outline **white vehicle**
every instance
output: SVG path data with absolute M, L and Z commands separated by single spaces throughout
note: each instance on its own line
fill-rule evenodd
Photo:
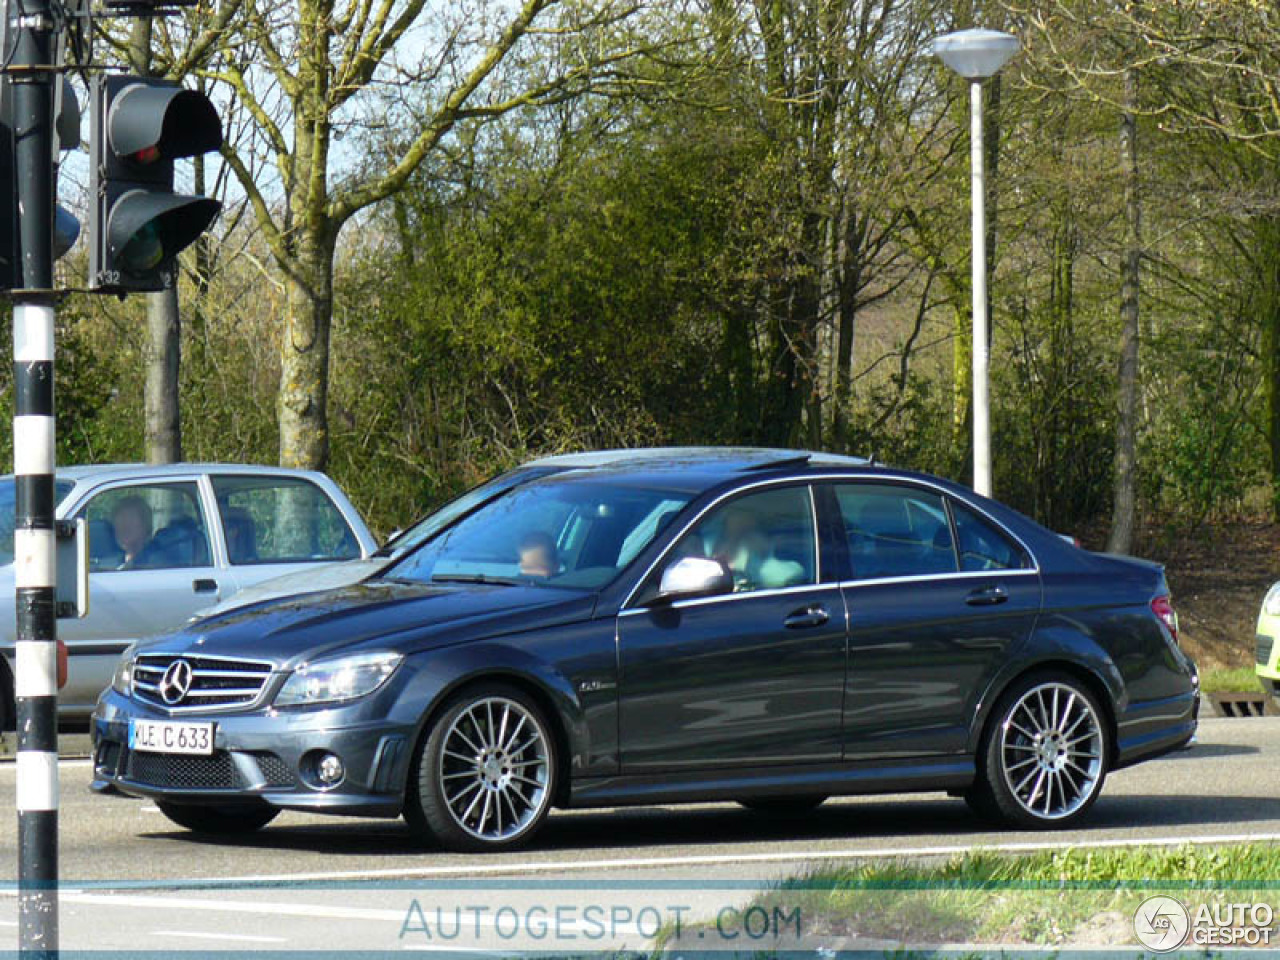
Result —
M 138 639 L 182 626 L 197 611 L 267 579 L 304 572 L 336 561 L 368 559 L 377 545 L 357 511 L 333 481 L 321 473 L 272 467 L 223 464 L 174 464 L 170 465 L 103 465 L 59 469 L 55 481 L 58 520 L 86 519 L 89 537 L 89 610 L 86 618 L 59 620 L 57 633 L 68 649 L 68 683 L 59 696 L 60 717 L 89 716 L 101 691 L 109 685 L 120 653 Z M 0 730 L 13 727 L 14 591 L 12 543 L 15 486 L 11 475 L 0 480 Z

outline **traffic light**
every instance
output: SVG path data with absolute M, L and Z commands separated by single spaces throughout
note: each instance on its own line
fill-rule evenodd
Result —
M 91 95 L 90 249 L 89 288 L 104 292 L 155 291 L 172 285 L 175 256 L 209 227 L 222 206 L 217 200 L 173 193 L 174 158 L 194 156 L 218 149 L 222 142 L 221 122 L 211 102 L 202 94 L 159 79 L 130 76 L 95 77 Z
M 20 240 L 16 215 L 18 207 L 14 147 L 13 101 L 11 82 L 5 77 L 0 79 L 0 290 L 10 290 L 22 287 Z M 55 93 L 54 116 L 55 147 L 53 154 L 52 176 L 56 187 L 60 154 L 79 147 L 80 109 L 74 90 L 66 77 L 61 77 Z M 53 256 L 55 260 L 66 254 L 79 236 L 80 222 L 70 211 L 59 204 L 54 209 L 53 240 Z M 4 40 L 0 39 L 0 50 L 4 47 Z

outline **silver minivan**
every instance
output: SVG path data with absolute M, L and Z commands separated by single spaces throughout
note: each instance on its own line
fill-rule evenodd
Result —
M 224 464 L 176 464 L 168 465 L 109 465 L 62 468 L 55 475 L 58 520 L 86 519 L 89 536 L 89 612 L 86 618 L 59 620 L 58 634 L 68 647 L 68 683 L 59 696 L 59 717 L 89 716 L 100 693 L 109 684 L 120 653 L 135 640 L 182 626 L 195 613 L 262 581 L 321 564 L 369 557 L 377 545 L 355 508 L 332 480 L 320 473 L 273 467 Z M 15 613 L 12 555 L 15 484 L 11 475 L 0 479 L 0 730 L 12 728 Z

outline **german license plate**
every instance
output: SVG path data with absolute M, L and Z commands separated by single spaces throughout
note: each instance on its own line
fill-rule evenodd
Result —
M 214 751 L 214 723 L 154 721 L 133 719 L 129 724 L 129 749 L 137 751 L 176 754 L 211 755 Z

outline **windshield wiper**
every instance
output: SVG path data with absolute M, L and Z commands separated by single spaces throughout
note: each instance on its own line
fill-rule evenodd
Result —
M 524 582 L 513 578 L 495 576 L 479 573 L 471 574 L 439 574 L 431 577 L 431 582 L 436 583 L 443 582 L 472 583 L 489 585 L 520 586 Z

